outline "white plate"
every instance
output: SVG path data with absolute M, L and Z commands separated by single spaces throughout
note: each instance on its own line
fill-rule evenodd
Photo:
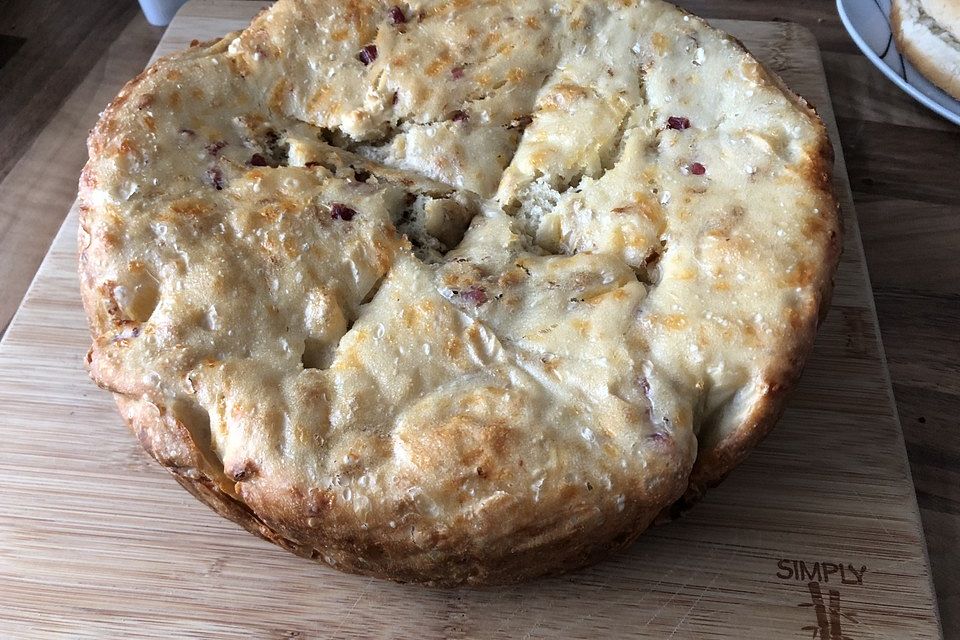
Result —
M 891 31 L 889 18 L 891 0 L 837 0 L 838 12 L 845 27 L 857 45 L 868 59 L 886 76 L 920 103 L 954 123 L 960 125 L 960 102 L 929 81 L 899 53 Z

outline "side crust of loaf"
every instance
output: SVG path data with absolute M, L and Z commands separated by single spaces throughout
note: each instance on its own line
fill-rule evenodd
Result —
M 280 522 L 271 522 L 255 513 L 239 496 L 233 481 L 224 474 L 213 453 L 199 446 L 187 427 L 168 412 L 147 401 L 114 394 L 122 416 L 145 450 L 171 474 L 181 486 L 219 515 L 232 521 L 252 533 L 297 555 L 322 562 L 341 571 L 436 587 L 467 585 L 480 586 L 515 583 L 534 578 L 560 574 L 591 565 L 613 553 L 629 546 L 649 527 L 660 512 L 659 505 L 674 499 L 684 489 L 686 477 L 678 471 L 672 484 L 663 486 L 662 494 L 654 496 L 649 507 L 628 510 L 623 517 L 603 523 L 578 520 L 561 511 L 557 520 L 534 535 L 525 534 L 528 541 L 524 548 L 518 549 L 509 544 L 488 546 L 471 554 L 464 551 L 472 548 L 469 531 L 460 531 L 444 538 L 435 534 L 426 549 L 410 544 L 411 535 L 399 531 L 392 539 L 381 536 L 363 536 L 359 528 L 351 528 L 338 537 L 326 532 L 318 534 L 301 515 L 307 512 L 301 495 L 292 506 L 296 513 Z M 289 500 L 281 495 L 269 508 L 275 514 L 291 507 Z M 590 530 L 590 537 L 583 536 L 583 528 Z

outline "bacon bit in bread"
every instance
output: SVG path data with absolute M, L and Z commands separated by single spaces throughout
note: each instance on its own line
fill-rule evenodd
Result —
M 221 150 L 228 144 L 224 141 L 216 141 L 206 145 L 205 148 L 208 154 L 214 157 L 218 157 Z
M 223 189 L 224 185 L 223 176 L 221 169 L 215 166 L 209 168 L 206 173 L 207 182 L 217 190 L 219 191 Z
M 357 55 L 357 59 L 365 65 L 369 65 L 377 59 L 378 51 L 375 44 L 368 44 L 363 47 Z
M 456 66 L 451 69 L 451 74 L 454 79 L 459 79 L 463 78 L 464 74 L 464 68 L 461 66 Z
M 695 162 L 690 165 L 689 170 L 691 174 L 695 175 L 700 176 L 704 175 L 706 171 L 706 167 L 702 164 L 698 162 Z
M 248 162 L 248 164 L 252 166 L 263 167 L 268 166 L 268 162 L 264 156 L 258 153 L 253 154 Z
M 685 117 L 672 116 L 667 119 L 668 128 L 675 130 L 684 130 L 690 127 L 690 123 L 689 119 Z
M 656 443 L 661 444 L 665 444 L 669 443 L 671 439 L 669 434 L 662 432 L 658 431 L 654 431 L 647 436 L 648 439 Z
M 462 110 L 455 110 L 451 116 L 451 120 L 455 122 L 466 122 L 469 118 L 469 114 Z
M 395 5 L 388 10 L 388 15 L 392 24 L 397 25 L 406 23 L 406 17 L 403 11 L 400 7 Z
M 471 287 L 461 292 L 460 297 L 464 300 L 473 304 L 479 306 L 488 301 L 488 297 L 486 293 L 481 287 L 472 286 Z
M 357 212 L 353 209 L 342 203 L 333 203 L 330 208 L 331 217 L 338 220 L 349 221 L 353 219 Z

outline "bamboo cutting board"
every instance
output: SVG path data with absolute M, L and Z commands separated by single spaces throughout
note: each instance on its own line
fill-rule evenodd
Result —
M 439 591 L 345 575 L 295 557 L 244 532 L 195 501 L 146 456 L 122 424 L 109 396 L 88 381 L 81 365 L 89 339 L 79 300 L 75 270 L 76 210 L 70 212 L 0 348 L 0 637 L 395 638 L 629 638 L 801 639 L 940 638 L 940 633 L 916 502 L 891 393 L 854 211 L 816 41 L 810 33 L 792 24 L 717 21 L 820 109 L 838 150 L 836 182 L 845 216 L 845 249 L 832 306 L 799 389 L 777 429 L 755 453 L 683 520 L 650 530 L 629 551 L 594 568 L 564 577 L 500 589 Z M 243 27 L 261 3 L 213 0 L 186 5 L 157 49 L 160 54 Z

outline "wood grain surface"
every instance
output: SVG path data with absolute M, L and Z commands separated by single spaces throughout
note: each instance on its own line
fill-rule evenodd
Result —
M 74 216 L 68 218 L 21 311 L 0 346 L 0 539 L 0 614 L 11 637 L 71 636 L 324 637 L 650 637 L 787 638 L 832 637 L 834 621 L 849 638 L 938 637 L 912 487 L 889 391 L 856 224 L 841 161 L 838 174 L 847 222 L 847 244 L 834 305 L 796 398 L 774 435 L 688 518 L 650 532 L 627 555 L 566 578 L 495 591 L 432 591 L 355 578 L 307 564 L 244 534 L 195 503 L 145 457 L 122 427 L 108 398 L 85 379 L 80 362 L 87 338 L 75 288 Z M 828 122 L 832 117 L 813 38 L 793 25 L 722 24 L 781 72 L 790 85 L 817 103 Z M 919 494 L 943 521 L 933 527 L 949 536 L 931 543 L 947 546 L 956 527 L 950 485 L 958 451 L 925 445 L 922 456 L 941 471 Z M 900 220 L 898 203 L 880 197 L 866 202 L 882 220 L 878 240 L 897 247 L 901 234 L 941 233 L 945 247 L 956 228 L 948 218 L 950 204 L 933 201 L 920 230 Z M 927 357 L 949 372 L 956 341 L 950 282 L 945 282 L 941 312 L 932 318 L 915 309 L 902 319 L 902 338 L 912 340 L 909 327 L 935 321 L 944 333 L 931 332 Z M 183 21 L 165 44 L 174 46 L 235 27 L 212 17 L 233 11 L 240 23 L 254 11 L 247 3 L 215 2 L 188 8 L 196 18 Z M 948 427 L 955 381 L 925 386 L 925 368 L 906 356 L 900 363 L 908 391 L 926 393 L 920 416 Z M 955 268 L 933 256 L 916 256 L 920 276 L 905 274 L 889 261 L 877 268 L 904 283 L 904 300 L 917 302 L 907 287 L 926 272 L 943 281 Z M 74 118 L 93 117 L 120 84 L 88 77 L 86 99 L 75 95 Z M 151 34 L 135 20 L 114 44 L 137 54 Z M 835 99 L 842 116 L 845 99 L 873 89 L 854 68 Z M 55 137 L 43 141 L 44 132 L 20 160 L 59 161 Z M 883 186 L 902 201 L 913 188 L 888 171 Z M 910 107 L 874 106 L 878 117 L 911 121 Z M 929 186 L 922 195 L 945 196 L 946 187 Z M 105 61 L 129 64 L 117 51 Z M 854 137 L 870 152 L 870 140 Z M 817 36 L 835 37 L 823 27 Z

